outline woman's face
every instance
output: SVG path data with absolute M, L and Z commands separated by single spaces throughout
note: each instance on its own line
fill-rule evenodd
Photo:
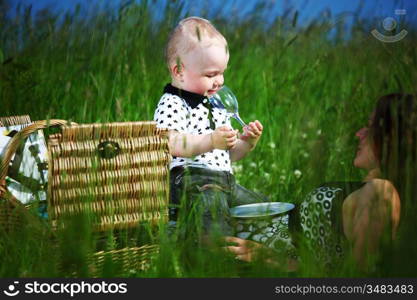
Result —
M 369 128 L 373 118 L 373 114 L 368 122 L 368 126 L 362 128 L 357 131 L 355 135 L 358 137 L 359 141 L 357 152 L 354 161 L 354 166 L 362 169 L 371 170 L 379 167 L 379 163 L 374 153 L 371 140 L 369 136 Z

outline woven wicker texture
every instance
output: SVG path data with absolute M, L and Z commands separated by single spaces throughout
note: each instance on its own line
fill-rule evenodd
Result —
M 31 120 L 29 116 L 27 115 L 24 115 L 20 116 L 16 116 L 4 117 L 0 117 L 0 127 L 10 126 L 17 125 L 26 124 L 31 123 Z
M 118 249 L 120 250 L 103 251 L 97 252 L 90 257 L 89 262 L 89 269 L 91 276 L 96 277 L 102 276 L 104 269 L 106 263 L 110 263 L 114 265 L 118 266 L 122 273 L 123 274 L 112 274 L 113 276 L 117 275 L 121 276 L 126 275 L 125 273 L 129 271 L 134 271 L 134 272 L 147 270 L 150 266 L 153 257 L 158 254 L 159 250 L 159 245 L 144 245 L 146 246 Z
M 133 227 L 144 221 L 152 223 L 167 219 L 167 208 L 169 197 L 168 168 L 170 157 L 167 138 L 165 132 L 156 128 L 156 122 L 126 122 L 122 123 L 94 124 L 86 124 L 74 126 L 63 126 L 60 134 L 50 136 L 48 147 L 50 156 L 49 173 L 49 197 L 48 214 L 53 220 L 57 220 L 87 212 L 92 218 L 95 229 L 101 231 L 109 229 L 115 229 Z

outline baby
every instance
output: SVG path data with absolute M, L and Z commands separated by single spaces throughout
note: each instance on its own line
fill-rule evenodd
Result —
M 158 127 L 169 129 L 169 146 L 173 159 L 170 166 L 171 199 L 170 220 L 182 219 L 178 223 L 185 224 L 206 234 L 215 230 L 223 235 L 232 235 L 229 207 L 243 204 L 268 201 L 266 197 L 248 190 L 237 184 L 232 173 L 231 162 L 242 159 L 254 149 L 262 134 L 263 126 L 259 121 L 250 122 L 244 129 L 244 133 L 239 137 L 238 130 L 232 130 L 229 117 L 224 109 L 211 106 L 208 98 L 219 90 L 224 83 L 224 73 L 228 65 L 229 53 L 226 39 L 220 34 L 208 20 L 196 17 L 190 17 L 181 21 L 171 34 L 166 49 L 166 59 L 171 77 L 171 83 L 166 85 L 154 115 Z

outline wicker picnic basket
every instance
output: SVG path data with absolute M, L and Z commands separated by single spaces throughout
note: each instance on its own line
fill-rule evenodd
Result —
M 119 229 L 135 226 L 141 221 L 157 222 L 168 217 L 166 209 L 169 197 L 168 166 L 170 157 L 167 145 L 167 139 L 163 137 L 154 122 L 127 122 L 125 123 L 96 124 L 73 126 L 62 126 L 62 133 L 50 137 L 48 147 L 51 158 L 49 168 L 50 174 L 49 188 L 50 204 L 48 212 L 53 220 L 82 212 L 92 212 L 97 218 L 94 224 L 96 230 Z
M 48 121 L 38 121 L 26 127 L 13 137 L 6 150 L 0 170 L 1 189 L 0 196 L 12 208 L 22 205 L 10 195 L 5 187 L 5 179 L 10 161 L 20 142 L 34 131 L 52 126 L 60 126 L 60 133 L 49 135 L 48 144 L 48 186 L 47 201 L 49 222 L 53 228 L 65 227 L 70 219 L 79 215 L 89 215 L 93 232 L 104 232 L 134 228 L 143 222 L 154 224 L 167 221 L 167 208 L 169 197 L 168 167 L 170 158 L 166 131 L 157 129 L 155 121 L 76 125 L 60 120 L 50 120 Z M 97 252 L 91 255 L 90 261 L 94 274 L 100 275 L 105 259 L 114 260 L 131 269 L 144 269 L 148 266 L 150 257 L 158 251 L 158 246 L 145 244 L 132 247 Z M 4 214 L 0 224 L 10 223 L 10 216 L 0 212 L 0 216 Z

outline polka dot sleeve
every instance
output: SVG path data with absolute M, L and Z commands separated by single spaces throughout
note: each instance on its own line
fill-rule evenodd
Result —
M 177 96 L 169 94 L 164 94 L 161 98 L 158 104 L 154 115 L 154 119 L 157 123 L 157 128 L 164 128 L 170 130 L 176 130 L 180 132 L 184 132 L 186 127 L 186 121 L 187 111 L 184 105 L 182 100 Z

